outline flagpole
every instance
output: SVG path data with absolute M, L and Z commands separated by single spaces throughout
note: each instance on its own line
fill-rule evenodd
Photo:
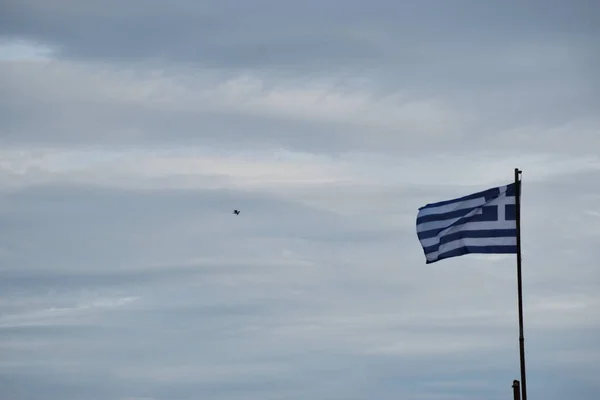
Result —
M 522 280 L 521 265 L 521 217 L 520 213 L 521 199 L 521 184 L 520 175 L 522 172 L 516 167 L 514 172 L 515 182 L 516 227 L 517 265 L 517 274 L 518 296 L 519 326 L 520 363 L 520 368 L 521 380 L 520 384 L 522 392 L 521 400 L 527 400 L 526 380 L 525 361 L 524 339 L 523 318 Z

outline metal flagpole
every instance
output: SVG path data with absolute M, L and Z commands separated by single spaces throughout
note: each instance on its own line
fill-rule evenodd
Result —
M 521 203 L 520 199 L 521 195 L 521 184 L 520 175 L 522 172 L 516 167 L 514 172 L 515 182 L 516 227 L 517 239 L 516 237 L 517 255 L 517 273 L 518 295 L 519 323 L 519 334 L 520 356 L 520 369 L 521 379 L 520 384 L 522 392 L 521 400 L 527 400 L 526 380 L 525 361 L 524 339 L 523 318 L 522 280 L 521 267 L 521 220 L 520 209 Z

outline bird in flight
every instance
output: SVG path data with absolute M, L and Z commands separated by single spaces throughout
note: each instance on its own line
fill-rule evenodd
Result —
M 233 214 L 238 215 L 240 214 L 240 211 L 236 209 L 234 211 L 233 209 Z

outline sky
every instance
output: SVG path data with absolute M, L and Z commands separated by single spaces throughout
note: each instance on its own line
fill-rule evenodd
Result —
M 600 231 L 600 6 L 597 1 L 351 0 L 126 0 L 3 0 L 0 4 L 0 314 L 0 398 L 15 400 L 314 400 L 496 400 L 512 398 L 512 380 L 520 379 L 515 256 L 469 255 L 427 265 L 414 228 L 418 207 L 512 182 L 515 167 L 523 170 L 522 227 L 526 365 L 529 399 L 600 398 L 600 272 L 598 268 Z

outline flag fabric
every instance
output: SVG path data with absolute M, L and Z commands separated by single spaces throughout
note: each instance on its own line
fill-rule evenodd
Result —
M 517 238 L 515 193 L 515 183 L 493 188 L 458 198 L 428 204 L 420 208 L 417 216 L 416 225 L 418 238 L 424 251 L 427 264 L 450 258 L 472 253 L 485 254 L 512 254 L 517 253 L 516 239 Z

